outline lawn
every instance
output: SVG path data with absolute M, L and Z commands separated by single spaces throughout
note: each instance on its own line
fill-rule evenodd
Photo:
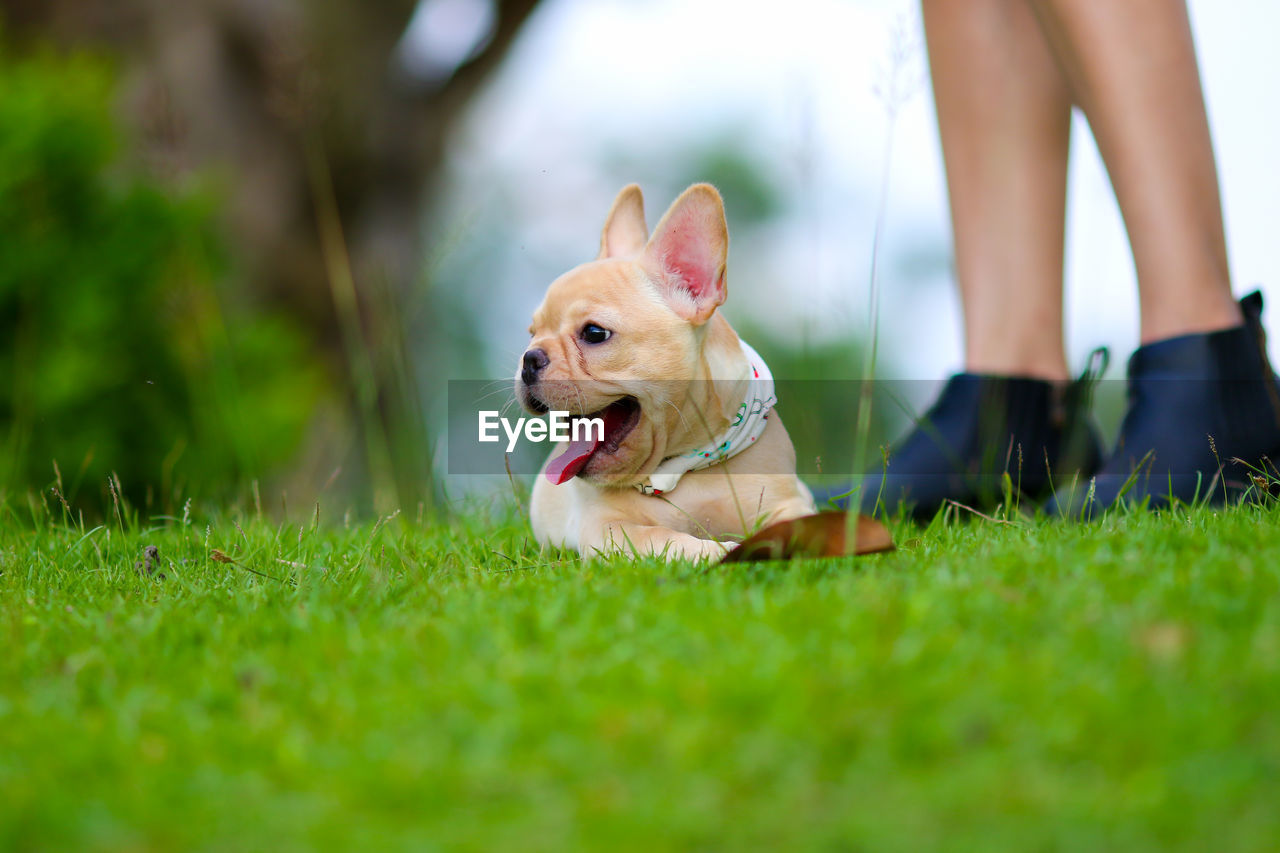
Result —
M 97 528 L 65 522 L 36 498 L 0 510 L 0 849 L 702 849 L 1261 850 L 1280 846 L 1280 512 L 1275 506 L 1112 515 L 1092 524 L 939 520 L 928 528 L 896 524 L 897 552 L 868 558 L 727 569 L 620 559 L 595 565 L 536 549 L 516 511 L 472 509 L 449 525 L 405 519 L 355 524 L 324 511 L 279 527 L 249 511 L 134 523 L 127 514 Z M 148 545 L 159 549 L 150 573 L 140 562 Z

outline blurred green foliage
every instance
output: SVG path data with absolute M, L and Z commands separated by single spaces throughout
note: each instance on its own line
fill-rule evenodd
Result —
M 79 489 L 99 490 L 113 471 L 127 495 L 170 507 L 179 491 L 211 497 L 268 472 L 294 455 L 325 385 L 323 371 L 308 361 L 305 340 L 286 320 L 264 314 L 233 293 L 215 223 L 216 201 L 209 192 L 178 192 L 118 156 L 123 140 L 112 113 L 113 83 L 110 67 L 92 58 L 46 54 L 18 58 L 0 51 L 0 491 L 44 488 L 55 482 L 54 461 L 60 465 L 63 492 L 73 501 Z
M 853 335 L 835 339 L 812 340 L 802 337 L 798 339 L 768 332 L 763 326 L 746 321 L 735 324 L 736 331 L 758 351 L 773 373 L 779 398 L 778 409 L 794 445 L 799 473 L 811 481 L 818 473 L 846 481 L 853 472 L 856 425 L 862 386 L 860 378 L 865 362 L 865 343 Z M 872 450 L 871 469 L 881 467 L 880 445 L 888 444 L 902 427 L 898 406 L 892 400 L 893 383 L 875 382 L 872 389 L 869 446 Z
M 729 229 L 735 240 L 747 229 L 774 221 L 783 211 L 787 202 L 786 191 L 776 183 L 769 152 L 760 150 L 745 130 L 731 126 L 718 129 L 690 141 L 660 147 L 648 140 L 639 148 L 620 148 L 604 152 L 600 166 L 618 187 L 630 182 L 639 183 L 644 190 L 651 226 L 673 200 L 692 183 L 706 182 L 714 185 L 724 198 Z
M 671 199 L 692 183 L 707 182 L 718 188 L 725 200 L 726 212 L 732 230 L 767 222 L 778 216 L 784 204 L 782 193 L 770 178 L 771 172 L 764 157 L 742 143 L 741 137 L 727 133 L 688 151 L 676 162 L 685 164 L 672 188 Z

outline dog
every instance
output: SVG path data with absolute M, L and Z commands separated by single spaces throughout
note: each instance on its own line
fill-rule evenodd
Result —
M 604 430 L 559 443 L 539 473 L 531 496 L 531 522 L 536 539 L 543 544 L 576 549 L 584 558 L 622 553 L 693 559 L 717 559 L 731 548 L 730 538 L 747 536 L 760 526 L 814 513 L 813 497 L 796 475 L 794 447 L 774 407 L 773 385 L 764 362 L 740 339 L 718 309 L 725 302 L 728 231 L 720 192 L 707 183 L 690 186 L 671 206 L 649 236 L 640 188 L 633 184 L 620 190 L 605 221 L 598 257 L 563 274 L 552 283 L 531 321 L 530 341 L 516 372 L 516 396 L 528 412 L 566 411 L 575 418 L 599 418 Z

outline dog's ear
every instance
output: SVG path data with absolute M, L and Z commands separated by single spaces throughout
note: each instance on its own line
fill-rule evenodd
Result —
M 643 249 L 648 239 L 648 231 L 644 216 L 643 197 L 639 186 L 633 183 L 623 188 L 616 197 L 608 215 L 602 232 L 599 259 L 631 255 Z
M 646 247 L 642 263 L 656 280 L 665 300 L 675 312 L 697 326 L 705 323 L 725 300 L 727 293 L 725 277 L 728 245 L 728 234 L 722 199 L 715 187 L 704 183 L 691 186 L 673 203 L 657 226 Z

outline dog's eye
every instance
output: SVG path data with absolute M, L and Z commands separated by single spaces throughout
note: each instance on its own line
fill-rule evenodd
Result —
M 580 336 L 583 341 L 589 344 L 597 344 L 602 343 L 612 336 L 612 332 L 598 325 L 591 323 L 587 323 L 581 330 Z

